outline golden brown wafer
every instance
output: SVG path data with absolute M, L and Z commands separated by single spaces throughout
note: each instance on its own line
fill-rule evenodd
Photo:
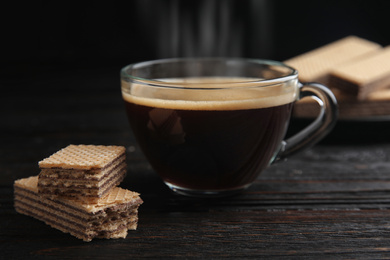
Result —
M 355 62 L 350 62 L 334 67 L 330 74 L 330 81 L 332 86 L 347 94 L 354 96 L 359 100 L 363 100 L 367 98 L 369 94 L 377 90 L 387 88 L 390 84 L 390 46 L 378 51 Z
M 349 36 L 344 38 L 295 57 L 285 61 L 286 64 L 298 70 L 299 74 L 299 79 L 303 82 L 318 82 L 326 85 L 329 84 L 329 73 L 335 66 L 361 58 L 367 55 L 370 55 L 381 49 L 381 45 L 355 36 Z
M 118 157 L 125 152 L 125 148 L 121 146 L 114 146 L 92 145 L 70 145 L 65 148 L 55 153 L 49 157 L 39 162 L 39 168 L 52 168 L 75 169 L 87 169 L 87 170 L 99 168 L 103 168 L 117 157 Z
M 96 202 L 107 194 L 109 190 L 118 185 L 124 178 L 127 171 L 127 167 L 124 147 L 118 146 L 70 145 L 38 163 L 41 169 L 38 185 L 40 193 L 49 197 L 59 196 L 74 197 L 81 196 L 92 203 Z
M 14 183 L 14 205 L 17 212 L 36 218 L 55 228 L 85 241 L 90 241 L 94 238 L 125 238 L 128 230 L 136 230 L 138 221 L 138 208 L 143 202 L 138 193 L 116 187 L 111 190 L 107 196 L 98 203 L 94 204 L 88 204 L 78 199 L 67 199 L 60 197 L 53 199 L 40 196 L 38 192 L 38 176 L 31 177 L 17 180 Z

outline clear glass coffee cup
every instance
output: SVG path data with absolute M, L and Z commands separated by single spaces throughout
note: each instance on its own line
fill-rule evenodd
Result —
M 217 197 L 230 195 L 247 189 L 259 175 L 264 170 L 271 164 L 284 159 L 315 144 L 330 132 L 336 123 L 338 111 L 336 98 L 327 87 L 317 83 L 301 83 L 298 79 L 298 71 L 280 62 L 275 61 L 232 58 L 178 58 L 144 62 L 128 65 L 121 70 L 121 88 L 129 122 L 135 138 L 152 167 L 170 189 L 179 194 L 201 197 Z M 320 114 L 310 125 L 290 138 L 285 139 L 294 103 L 304 97 L 313 97 L 320 107 Z

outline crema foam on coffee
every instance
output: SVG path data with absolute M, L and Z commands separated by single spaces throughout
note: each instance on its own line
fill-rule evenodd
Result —
M 122 91 L 123 97 L 127 102 L 152 107 L 171 109 L 194 110 L 234 110 L 263 108 L 277 106 L 290 103 L 296 100 L 297 96 L 297 85 L 295 80 L 267 85 L 263 81 L 250 78 L 242 78 L 204 77 L 202 78 L 172 79 L 161 79 L 150 83 L 145 81 L 144 84 L 122 81 Z M 161 83 L 164 87 L 153 85 L 157 82 Z

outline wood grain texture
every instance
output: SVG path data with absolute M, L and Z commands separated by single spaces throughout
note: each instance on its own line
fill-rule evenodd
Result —
M 184 258 L 207 259 L 228 258 L 239 259 L 243 258 L 334 259 L 390 259 L 390 142 L 374 142 L 366 132 L 375 132 L 370 123 L 362 122 L 357 130 L 354 124 L 351 130 L 363 133 L 351 142 L 324 142 L 286 161 L 272 166 L 258 178 L 252 186 L 242 194 L 228 198 L 207 200 L 188 198 L 172 194 L 154 173 L 140 151 L 129 129 L 120 95 L 117 73 L 101 74 L 76 73 L 69 76 L 63 76 L 63 83 L 58 83 L 56 91 L 49 89 L 55 79 L 46 80 L 39 79 L 34 83 L 40 90 L 36 92 L 27 89 L 10 91 L 6 96 L 0 96 L 1 133 L 0 138 L 0 259 L 111 259 L 148 258 L 157 259 Z M 96 240 L 86 243 L 54 229 L 34 219 L 16 213 L 13 207 L 13 191 L 12 184 L 15 179 L 38 174 L 38 161 L 71 143 L 123 145 L 127 147 L 128 175 L 121 186 L 141 193 L 144 204 L 140 207 L 138 231 L 130 232 L 126 239 L 112 240 Z M 95 85 L 98 91 L 91 94 L 88 88 L 81 88 L 86 84 Z M 388 132 L 385 129 L 378 129 L 378 133 Z M 96 77 L 90 82 L 91 74 Z

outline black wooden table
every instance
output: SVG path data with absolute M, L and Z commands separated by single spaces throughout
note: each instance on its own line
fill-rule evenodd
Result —
M 135 259 L 147 257 L 156 259 L 173 258 L 232 258 L 236 259 L 248 257 L 262 258 L 296 258 L 381 259 L 390 257 L 390 156 L 389 125 L 385 122 L 340 122 L 331 136 L 316 146 L 282 163 L 272 166 L 258 178 L 254 185 L 240 195 L 223 199 L 204 200 L 184 197 L 172 194 L 162 183 L 147 163 L 135 142 L 127 122 L 119 88 L 119 74 L 116 68 L 112 70 L 86 70 L 47 74 L 1 81 L 0 108 L 0 259 Z M 128 175 L 121 186 L 141 193 L 144 203 L 140 208 L 138 230 L 130 231 L 126 239 L 108 240 L 97 239 L 87 243 L 56 230 L 35 219 L 16 213 L 13 207 L 13 180 L 39 174 L 38 161 L 71 143 L 76 144 L 113 144 L 127 146 Z

